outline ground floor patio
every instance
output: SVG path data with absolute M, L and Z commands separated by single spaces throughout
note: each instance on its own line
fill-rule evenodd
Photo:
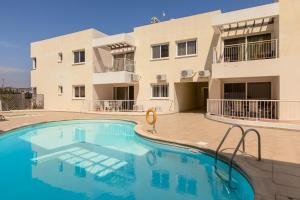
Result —
M 262 161 L 256 161 L 257 151 L 257 145 L 255 135 L 249 135 L 246 139 L 246 154 L 239 154 L 236 158 L 237 163 L 247 174 L 255 189 L 257 199 L 264 199 L 268 200 L 272 199 L 281 200 L 300 199 L 300 131 L 291 131 L 267 128 L 257 128 L 261 135 L 262 139 Z M 118 119 L 133 120 L 139 123 L 137 129 L 138 133 L 150 138 L 190 145 L 206 149 L 213 152 L 217 147 L 225 132 L 231 125 L 206 119 L 204 115 L 198 112 L 193 113 L 191 112 L 160 115 L 157 122 L 157 133 L 154 134 L 150 133 L 151 127 L 145 123 L 145 116 L 96 114 L 69 112 L 55 112 L 37 111 L 33 112 L 27 111 L 28 112 L 7 113 L 3 113 L 8 117 L 8 121 L 0 122 L 0 133 L 19 127 L 41 122 L 76 119 Z M 230 156 L 239 139 L 240 135 L 235 129 L 224 145 L 224 148 L 229 148 L 224 152 Z

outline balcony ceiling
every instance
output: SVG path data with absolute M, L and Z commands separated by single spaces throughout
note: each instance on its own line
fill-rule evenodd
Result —
M 274 23 L 274 19 L 279 15 L 279 10 L 278 3 L 271 3 L 273 4 L 269 4 L 252 8 L 235 11 L 230 12 L 221 14 L 215 17 L 214 17 L 212 22 L 213 26 L 217 31 L 221 32 L 243 28 L 260 26 Z

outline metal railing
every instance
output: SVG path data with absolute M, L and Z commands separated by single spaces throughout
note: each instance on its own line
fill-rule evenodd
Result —
M 172 110 L 173 102 L 172 100 L 155 100 L 151 101 L 147 100 L 95 100 L 91 105 L 91 110 L 93 111 L 108 112 L 144 112 L 148 109 L 150 108 L 154 108 L 157 112 L 168 112 Z
M 207 113 L 213 115 L 225 117 L 237 118 L 248 119 L 254 119 L 258 120 L 261 119 L 265 119 L 278 120 L 276 119 L 285 120 L 300 120 L 300 100 L 257 100 L 235 99 L 207 99 Z
M 106 66 L 103 72 L 114 72 L 123 71 L 134 72 L 135 70 L 135 64 L 134 60 L 129 59 L 125 58 L 115 58 L 114 60 L 113 58 L 113 62 L 112 66 Z
M 253 42 L 244 43 L 231 45 L 225 45 L 220 55 L 218 57 L 218 53 L 215 47 L 214 51 L 214 56 L 213 54 L 214 63 L 227 62 L 235 62 L 251 60 L 268 59 L 277 58 L 278 56 L 278 39 L 271 39 L 273 40 L 268 40 Z
M 247 129 L 245 132 L 244 129 L 239 125 L 235 124 L 231 126 L 226 132 L 218 146 L 215 155 L 214 165 L 215 167 L 215 171 L 217 174 L 218 176 L 217 165 L 218 157 L 220 150 L 221 146 L 223 145 L 229 134 L 233 128 L 239 128 L 241 131 L 241 137 L 232 155 L 229 163 L 229 167 L 228 176 L 229 176 L 228 180 L 227 180 L 230 187 L 233 188 L 234 188 L 232 185 L 232 174 L 233 162 L 236 155 L 239 150 L 241 145 L 242 145 L 242 153 L 245 153 L 245 138 L 249 133 L 253 132 L 257 135 L 257 139 L 258 151 L 257 160 L 260 161 L 261 159 L 261 137 L 259 132 L 255 129 Z
M 224 62 L 234 62 L 243 61 L 245 60 L 246 44 L 238 44 L 236 45 L 228 45 L 224 46 L 224 53 L 223 51 L 224 58 Z
M 107 111 L 118 112 L 122 112 L 127 111 L 125 112 L 132 111 L 143 111 L 143 108 L 138 106 L 136 103 L 136 100 L 97 100 L 94 102 L 94 106 L 93 110 L 96 111 Z

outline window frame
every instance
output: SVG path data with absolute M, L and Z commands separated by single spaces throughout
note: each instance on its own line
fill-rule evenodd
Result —
M 73 53 L 73 65 L 76 65 L 85 64 L 86 60 L 86 56 L 85 49 L 81 49 L 72 51 Z M 79 53 L 79 62 L 75 62 L 75 53 Z M 80 53 L 83 52 L 84 52 L 84 61 L 81 61 L 81 58 Z
M 168 42 L 164 43 L 155 44 L 151 45 L 151 60 L 160 60 L 169 59 L 170 57 L 170 43 Z M 161 57 L 161 55 L 162 49 L 161 49 L 163 45 L 167 45 L 168 47 L 168 56 L 166 57 Z M 153 47 L 156 47 L 159 46 L 159 56 L 160 54 L 159 58 L 153 58 Z
M 57 91 L 59 96 L 62 96 L 63 94 L 63 86 L 62 85 L 58 85 L 58 89 L 57 87 L 58 91 Z
M 197 38 L 191 38 L 193 39 L 182 40 L 176 41 L 176 58 L 188 57 L 197 56 L 198 54 L 198 42 Z M 195 53 L 193 54 L 188 54 L 188 42 L 192 42 L 195 41 Z M 177 54 L 179 53 L 178 51 L 178 49 L 179 51 L 178 46 L 180 43 L 185 43 L 185 55 L 181 55 Z
M 37 58 L 36 57 L 32 57 L 32 70 L 36 70 L 37 68 Z
M 63 59 L 63 54 L 64 53 L 60 52 L 58 54 L 58 63 L 62 63 Z M 74 61 L 74 60 L 73 59 L 73 61 Z
M 165 100 L 170 98 L 170 90 L 169 85 L 170 87 L 169 83 L 151 83 L 150 86 L 150 99 L 156 100 L 155 99 L 161 100 Z M 160 95 L 156 97 L 152 96 L 154 95 L 153 90 L 153 86 L 160 86 L 160 91 L 157 93 L 160 93 Z M 161 96 L 161 90 L 162 86 L 167 86 L 167 96 Z
M 73 92 L 73 96 L 72 94 L 74 100 L 84 100 L 86 97 L 86 90 L 85 85 L 74 85 L 72 86 L 73 90 L 72 88 Z M 78 86 L 79 90 L 79 97 L 76 97 L 75 94 L 76 92 L 75 91 Z M 84 96 L 85 97 L 81 96 L 81 88 L 84 87 Z

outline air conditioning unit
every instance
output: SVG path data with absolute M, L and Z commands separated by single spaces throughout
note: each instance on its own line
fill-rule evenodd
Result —
M 209 77 L 210 75 L 210 71 L 208 70 L 202 70 L 198 72 L 199 77 Z
M 181 78 L 189 78 L 193 77 L 194 72 L 192 72 L 194 71 L 190 69 L 188 70 L 182 70 L 181 73 Z
M 137 74 L 131 74 L 131 81 L 134 82 L 138 82 L 140 80 L 140 76 Z
M 166 81 L 167 77 L 166 79 L 166 74 L 157 74 L 156 77 L 157 81 Z

